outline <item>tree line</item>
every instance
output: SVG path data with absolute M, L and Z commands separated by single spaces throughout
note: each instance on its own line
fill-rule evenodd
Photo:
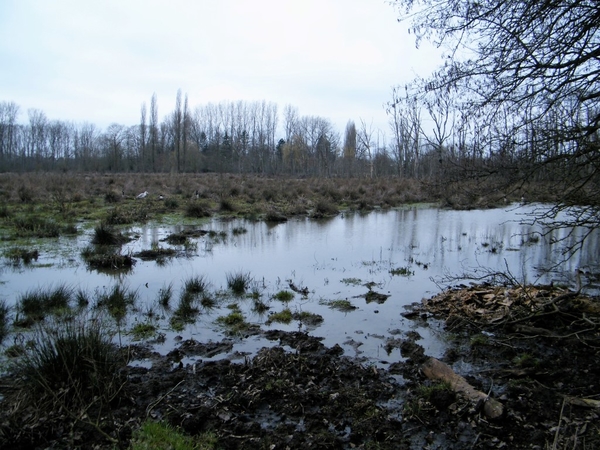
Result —
M 506 158 L 516 158 L 536 147 L 534 131 L 529 130 L 528 144 L 524 146 L 501 136 L 512 116 L 507 110 L 497 123 L 486 126 L 459 112 L 450 95 L 418 97 L 407 87 L 395 87 L 387 107 L 389 126 L 386 134 L 361 119 L 358 124 L 351 120 L 340 134 L 329 119 L 318 116 L 302 116 L 296 107 L 287 104 L 280 113 L 277 103 L 263 101 L 224 101 L 190 108 L 187 96 L 178 91 L 174 109 L 159 121 L 157 95 L 152 95 L 149 104 L 141 104 L 139 124 L 129 126 L 114 123 L 103 129 L 90 122 L 78 123 L 49 119 L 42 110 L 27 109 L 25 122 L 20 120 L 21 110 L 14 102 L 0 101 L 0 171 L 66 170 L 116 172 L 213 172 L 275 174 L 286 174 L 298 176 L 361 176 L 374 177 L 389 176 L 431 178 L 447 175 L 452 167 L 465 163 L 481 165 L 503 163 Z M 557 123 L 564 118 L 555 116 Z

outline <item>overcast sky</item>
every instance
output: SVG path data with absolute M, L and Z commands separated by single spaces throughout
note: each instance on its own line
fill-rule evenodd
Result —
M 114 122 L 130 126 L 138 123 L 142 101 L 149 105 L 153 93 L 157 93 L 159 120 L 174 109 L 177 90 L 187 93 L 191 110 L 198 105 L 225 100 L 264 100 L 277 103 L 281 117 L 285 104 L 296 106 L 300 114 L 320 116 L 330 119 L 341 134 L 349 118 L 359 124 L 361 119 L 386 132 L 388 128 L 384 105 L 391 97 L 391 87 L 408 81 L 418 74 L 425 76 L 441 63 L 438 53 L 426 47 L 415 49 L 414 37 L 407 33 L 408 23 L 397 23 L 398 12 L 384 0 L 149 0 L 0 0 L 0 101 L 13 101 L 20 106 L 20 122 L 26 122 L 28 108 L 39 108 L 51 119 L 94 123 L 103 128 Z

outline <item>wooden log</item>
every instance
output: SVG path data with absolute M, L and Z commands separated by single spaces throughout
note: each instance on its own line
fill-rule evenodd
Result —
M 461 376 L 457 374 L 446 364 L 434 358 L 430 358 L 421 366 L 421 370 L 426 377 L 432 380 L 438 380 L 448 382 L 456 393 L 466 398 L 476 404 L 483 401 L 483 411 L 486 417 L 493 419 L 501 417 L 504 413 L 504 408 L 501 403 L 482 392 L 477 390 L 472 386 Z

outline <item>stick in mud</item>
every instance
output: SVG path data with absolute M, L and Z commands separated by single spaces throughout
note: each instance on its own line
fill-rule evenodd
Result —
M 483 411 L 486 417 L 493 419 L 501 417 L 504 412 L 504 408 L 501 403 L 482 392 L 477 390 L 472 386 L 461 376 L 457 374 L 446 364 L 434 358 L 430 358 L 421 366 L 421 370 L 426 377 L 432 380 L 439 380 L 448 382 L 454 391 L 462 395 L 474 403 L 483 402 Z

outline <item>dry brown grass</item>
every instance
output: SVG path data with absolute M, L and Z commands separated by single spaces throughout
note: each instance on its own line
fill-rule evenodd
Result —
M 166 213 L 202 217 L 214 214 L 234 215 L 255 218 L 265 218 L 265 214 L 275 211 L 283 216 L 306 215 L 321 215 L 324 205 L 328 206 L 326 214 L 335 214 L 335 210 L 370 210 L 376 207 L 391 208 L 411 203 L 438 202 L 445 206 L 454 208 L 487 207 L 518 200 L 523 196 L 547 200 L 550 187 L 539 185 L 502 190 L 493 180 L 477 183 L 466 181 L 443 185 L 411 179 L 387 178 L 374 179 L 362 178 L 299 178 L 225 174 L 152 174 L 130 173 L 109 174 L 93 173 L 5 173 L 0 175 L 0 197 L 5 205 L 5 215 L 11 215 L 13 209 L 20 210 L 42 208 L 47 212 L 65 217 L 90 218 L 107 220 L 126 214 L 130 221 L 142 222 Z M 189 214 L 197 204 L 202 206 L 202 214 Z M 148 192 L 147 198 L 136 200 L 136 196 L 143 192 Z

